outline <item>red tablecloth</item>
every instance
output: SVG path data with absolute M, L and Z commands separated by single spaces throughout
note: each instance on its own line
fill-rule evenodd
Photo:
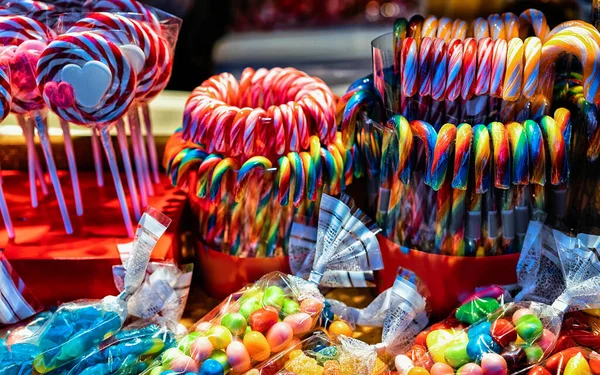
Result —
M 112 266 L 121 263 L 116 244 L 128 241 L 118 201 L 110 174 L 105 175 L 105 187 L 97 187 L 94 173 L 79 173 L 84 210 L 83 217 L 76 217 L 70 178 L 65 171 L 60 171 L 61 181 L 75 233 L 69 236 L 65 232 L 53 189 L 49 183 L 50 194 L 45 198 L 38 192 L 41 199 L 39 207 L 35 209 L 31 208 L 27 174 L 22 172 L 2 171 L 3 185 L 16 234 L 15 241 L 9 241 L 4 227 L 0 232 L 0 246 L 4 248 L 6 257 L 36 297 L 47 306 L 60 302 L 83 298 L 100 298 L 117 292 L 112 280 Z M 180 246 L 179 234 L 182 214 L 186 201 L 185 194 L 172 187 L 166 179 L 160 185 L 155 187 L 155 194 L 148 203 L 174 220 L 166 233 L 158 243 L 152 256 L 153 260 L 177 259 Z

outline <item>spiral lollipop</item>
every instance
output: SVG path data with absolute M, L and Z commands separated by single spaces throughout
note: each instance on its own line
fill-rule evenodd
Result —
M 123 116 L 127 111 L 134 100 L 136 83 L 135 73 L 127 59 L 119 47 L 98 34 L 88 32 L 63 34 L 50 43 L 41 55 L 37 68 L 37 84 L 48 107 L 63 120 L 85 126 L 96 126 L 100 130 L 105 151 L 108 159 L 128 234 L 133 236 L 133 230 L 127 205 L 109 132 L 109 125 Z M 62 88 L 67 95 L 57 96 L 54 91 Z
M 156 16 L 143 4 L 135 0 L 86 0 L 83 5 L 84 8 L 91 11 L 102 12 L 114 12 L 133 13 L 140 17 L 142 21 L 149 23 L 158 30 L 160 30 L 159 22 Z

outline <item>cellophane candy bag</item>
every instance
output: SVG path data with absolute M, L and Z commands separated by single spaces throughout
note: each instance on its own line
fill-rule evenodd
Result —
M 425 351 L 409 359 L 410 353 L 396 357 L 396 368 L 400 374 L 416 373 L 437 374 L 452 372 L 459 374 L 479 374 L 491 372 L 512 373 L 538 363 L 551 353 L 559 333 L 564 315 L 569 309 L 578 310 L 597 307 L 600 303 L 600 297 L 597 292 L 600 287 L 600 269 L 597 262 L 591 260 L 590 252 L 585 245 L 562 234 L 538 230 L 536 236 L 548 235 L 553 236 L 564 280 L 561 293 L 551 305 L 542 302 L 528 301 L 520 301 L 507 303 L 492 312 L 485 311 L 479 319 L 465 330 L 434 330 L 425 337 Z M 546 239 L 543 242 L 552 247 L 553 241 Z M 553 271 L 536 267 L 540 273 Z M 537 280 L 545 282 L 551 277 L 543 277 Z M 456 315 L 457 319 L 462 320 L 458 309 Z M 544 291 L 535 287 L 529 290 Z
M 565 349 L 554 354 L 540 364 L 520 372 L 521 374 L 534 375 L 557 375 L 561 374 L 568 375 L 576 375 L 580 374 L 595 375 L 600 374 L 600 354 L 588 348 L 578 346 Z
M 19 361 L 5 362 L 0 360 L 0 369 L 9 366 L 20 369 L 18 374 L 45 374 L 57 369 L 79 358 L 95 347 L 106 338 L 116 333 L 122 326 L 128 315 L 127 302 L 136 292 L 143 282 L 147 265 L 153 248 L 170 223 L 170 219 L 153 208 L 149 208 L 140 219 L 134 240 L 132 254 L 127 263 L 127 273 L 125 277 L 125 290 L 118 296 L 108 296 L 99 301 L 85 300 L 71 302 L 60 305 L 54 313 L 30 336 L 19 342 L 6 343 L 4 350 L 13 353 L 15 344 L 19 344 L 19 348 L 26 346 L 28 350 L 28 356 L 23 355 L 19 357 Z
M 182 339 L 177 348 L 167 350 L 148 372 L 153 375 L 160 374 L 182 374 L 193 372 L 206 375 L 231 372 L 243 373 L 257 364 L 286 349 L 318 327 L 324 307 L 324 298 L 317 287 L 328 269 L 367 271 L 381 264 L 381 256 L 374 230 L 360 211 L 345 203 L 350 201 L 344 196 L 341 201 L 324 193 L 320 204 L 318 233 L 313 265 L 308 281 L 298 277 L 277 272 L 268 274 L 246 289 L 227 298 L 210 316 L 210 320 L 202 319 L 191 330 L 189 335 Z

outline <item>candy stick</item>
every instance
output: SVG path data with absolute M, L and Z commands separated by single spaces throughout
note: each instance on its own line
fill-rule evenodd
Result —
M 115 153 L 110 135 L 110 129 L 106 126 L 99 129 L 103 146 L 108 160 L 115 187 L 119 201 L 128 236 L 133 238 L 133 228 L 125 194 L 119 173 L 119 171 Z
M 545 16 L 541 11 L 533 9 L 529 9 L 521 13 L 519 17 L 520 25 L 519 27 L 521 31 L 520 34 L 526 36 L 528 27 L 532 27 L 534 31 L 536 37 L 537 37 L 544 42 L 549 34 L 550 30 L 546 22 Z
M 402 95 L 406 97 L 411 97 L 417 93 L 419 87 L 417 77 L 419 69 L 419 54 L 418 45 L 415 39 L 411 37 L 407 37 L 404 41 L 402 47 L 401 73 Z
M 437 38 L 442 40 L 446 42 L 452 37 L 454 29 L 454 21 L 447 17 L 443 17 L 438 20 L 437 34 Z M 460 34 L 461 33 L 460 29 L 460 25 L 457 25 L 456 32 Z
M 425 36 L 421 41 L 419 52 L 418 71 L 419 95 L 422 97 L 431 95 L 433 75 L 433 65 L 432 67 L 435 52 L 433 46 L 434 39 Z
M 502 14 L 503 22 L 505 30 L 505 38 L 508 40 L 515 38 L 519 38 L 519 27 L 520 25 L 518 17 L 512 13 L 508 12 Z
M 462 99 L 466 100 L 471 98 L 475 91 L 477 68 L 477 52 L 478 48 L 477 41 L 472 38 L 467 38 L 463 43 L 463 54 L 462 77 L 463 79 L 462 84 L 461 95 Z
M 439 131 L 436 141 L 431 168 L 431 188 L 439 192 L 436 197 L 437 201 L 436 210 L 436 250 L 441 253 L 445 253 L 447 249 L 446 238 L 450 216 L 450 211 L 451 183 L 452 179 L 451 174 L 447 173 L 451 155 L 453 149 L 457 131 L 456 126 L 451 124 L 445 124 Z
M 421 41 L 422 29 L 423 24 L 425 20 L 422 16 L 418 15 L 414 15 L 409 21 L 409 26 L 407 36 L 414 39 L 417 45 L 417 50 L 419 50 Z
M 70 135 L 69 126 L 67 122 L 61 119 L 60 118 L 60 123 L 63 133 L 64 142 L 66 155 L 67 157 L 69 171 L 73 188 L 75 205 L 76 209 L 77 216 L 83 216 L 83 208 L 80 189 L 79 186 L 78 176 L 76 163 L 72 140 Z
M 473 127 L 473 142 L 474 156 L 473 160 L 474 172 L 473 186 L 469 197 L 468 206 L 468 216 L 465 231 L 466 245 L 465 254 L 472 256 L 480 253 L 478 246 L 479 241 L 481 237 L 482 209 L 482 195 L 489 190 L 489 175 L 490 147 L 489 134 L 485 125 L 479 125 Z
M 140 161 L 142 180 L 146 186 L 147 195 L 151 197 L 154 195 L 154 190 L 150 176 L 147 153 L 137 113 L 133 108 L 128 113 L 128 117 L 132 139 L 136 138 L 137 148 L 137 156 L 136 153 L 136 149 L 134 146 L 134 157 L 140 158 L 141 162 Z
M 523 59 L 524 51 L 523 40 L 515 38 L 508 42 L 506 67 L 504 89 L 503 87 L 502 98 L 506 101 L 516 101 L 520 95 L 523 78 Z
M 472 33 L 474 40 L 478 40 L 489 37 L 489 31 L 488 22 L 485 18 L 480 17 L 476 19 L 475 20 L 472 25 Z
M 132 203 L 135 220 L 139 220 L 141 216 L 140 196 L 138 194 L 137 188 L 134 177 L 129 152 L 129 148 L 126 134 L 124 121 L 120 118 L 117 123 L 117 137 L 122 158 L 127 180 L 128 187 Z M 142 203 L 142 207 L 147 207 L 148 204 L 146 194 L 141 195 Z M 145 186 L 140 188 L 145 190 Z M 175 185 L 179 185 L 176 182 Z
M 504 24 L 502 18 L 499 14 L 493 14 L 488 17 L 488 21 L 490 33 L 490 38 L 494 40 L 501 39 L 507 39 L 506 37 Z
M 473 134 L 473 130 L 469 124 L 463 123 L 457 129 L 455 147 L 455 153 L 452 184 L 453 192 L 450 225 L 450 233 L 452 237 L 452 254 L 456 256 L 463 256 L 465 251 L 464 230 L 464 218 L 465 214 L 467 189 L 469 179 L 470 157 Z
M 514 236 L 514 210 L 512 192 L 510 184 L 511 178 L 511 157 L 508 134 L 503 124 L 499 122 L 493 122 L 488 125 L 488 130 L 490 134 L 493 153 L 493 166 L 494 184 L 495 188 L 499 190 L 502 204 L 501 210 L 501 219 L 503 244 L 502 247 L 505 251 L 511 248 L 512 239 Z M 497 231 L 498 227 L 490 224 L 488 232 Z M 489 213 L 487 217 L 493 217 L 494 214 Z M 497 235 L 491 235 L 491 237 L 497 237 Z M 491 206 L 495 206 L 494 201 Z M 493 251 L 494 255 L 497 252 Z
M 104 187 L 103 172 L 103 164 L 101 156 L 100 145 L 98 138 L 98 134 L 96 129 L 92 127 L 91 132 L 91 140 L 93 157 L 96 175 L 97 183 L 99 187 Z
M 146 134 L 146 141 L 148 146 L 148 150 L 150 161 L 151 170 L 152 170 L 153 181 L 156 185 L 160 182 L 158 168 L 158 159 L 157 155 L 156 146 L 152 129 L 152 124 L 149 107 L 147 103 L 140 105 L 143 116 Z
M 447 61 L 446 44 L 442 39 L 435 39 L 433 46 L 433 62 L 432 64 L 433 74 L 431 92 L 432 99 L 439 101 L 444 99 L 446 95 L 446 85 L 447 77 L 446 73 L 448 60 Z
M 524 43 L 524 60 L 525 64 L 523 74 L 523 82 L 522 95 L 529 99 L 533 98 L 537 90 L 539 81 L 539 74 L 542 44 L 539 38 L 535 37 L 528 37 Z
M 527 133 L 522 125 L 516 122 L 512 122 L 505 127 L 508 134 L 512 159 L 512 184 L 516 186 L 513 196 L 513 202 L 512 207 L 516 207 L 516 217 L 518 225 L 524 225 L 522 216 L 524 215 L 528 205 L 525 199 L 525 186 L 529 184 L 529 166 L 530 164 L 529 155 Z M 508 235 L 517 233 L 517 244 L 513 244 L 511 252 L 520 251 L 525 234 L 528 228 L 524 226 L 513 228 L 512 233 L 506 233 L 504 238 L 513 238 Z
M 530 191 L 533 198 L 533 218 L 539 220 L 545 213 L 545 191 L 544 186 L 546 182 L 546 155 L 544 142 L 542 132 L 538 124 L 532 120 L 528 120 L 523 123 L 528 141 L 530 176 L 531 187 Z M 529 220 L 528 212 L 523 210 L 525 212 L 519 213 L 522 217 L 517 216 L 517 228 L 524 227 Z
M 46 126 L 40 114 L 34 114 L 35 123 L 38 134 L 46 160 L 49 174 L 52 182 L 65 228 L 66 234 L 72 234 L 73 231 L 69 215 L 57 171 L 53 156 L 50 142 L 47 133 Z
M 29 189 L 30 188 L 31 203 L 33 208 L 37 208 L 38 206 L 37 188 L 36 181 L 36 154 L 33 135 L 33 129 L 29 125 L 27 120 L 22 116 L 18 114 L 17 119 L 21 127 L 26 140 L 28 159 Z
M 494 43 L 491 38 L 483 38 L 478 41 L 477 58 L 477 70 L 474 95 L 479 96 L 489 93 L 490 81 L 492 66 L 493 49 Z
M 148 204 L 148 198 L 149 194 L 147 190 L 147 186 L 146 182 L 144 178 L 143 169 L 143 162 L 141 157 L 139 156 L 141 153 L 139 150 L 140 146 L 139 142 L 139 138 L 134 135 L 133 124 L 129 121 L 129 127 L 131 136 L 131 140 L 133 151 L 133 158 L 135 165 L 137 180 L 139 188 L 141 207 L 146 207 Z M 122 129 L 124 134 L 123 138 L 126 138 L 124 123 Z M 119 126 L 116 130 L 120 131 Z
M 463 53 L 463 42 L 459 39 L 453 39 L 449 41 L 447 52 L 448 56 L 447 63 L 446 99 L 453 101 L 459 97 L 462 85 L 462 75 Z
M 424 180 L 426 184 L 431 186 L 431 169 L 433 158 L 433 154 L 435 146 L 437 136 L 435 131 L 431 125 L 427 122 L 418 120 L 415 120 L 410 122 L 411 131 L 414 136 L 421 140 L 425 153 L 425 161 Z
M 563 133 L 561 128 L 552 117 L 544 116 L 540 122 L 541 127 L 544 135 L 546 149 L 550 156 L 551 183 L 554 185 L 553 192 L 553 214 L 557 219 L 562 220 L 565 214 L 566 208 L 566 188 L 565 184 L 568 179 L 569 171 L 567 156 L 568 152 Z M 566 133 L 570 132 L 569 128 L 570 124 L 565 124 Z
M 438 20 L 436 16 L 430 15 L 425 20 L 422 25 L 421 34 L 421 38 L 426 38 L 424 37 L 432 38 L 436 38 L 436 37 L 438 30 Z
M 463 40 L 465 39 L 468 31 L 468 25 L 465 21 L 457 19 L 458 20 L 455 20 L 452 26 L 452 33 L 451 37 L 456 39 Z
M 504 82 L 506 61 L 507 47 L 507 42 L 503 39 L 499 39 L 494 42 L 493 49 L 493 54 L 491 70 L 490 89 L 490 96 L 497 98 L 501 98 Z
M 0 173 L 0 209 L 4 223 L 7 233 L 9 239 L 15 239 L 15 234 L 10 215 L 6 201 L 3 189 L 3 183 L 1 175 L 1 170 Z

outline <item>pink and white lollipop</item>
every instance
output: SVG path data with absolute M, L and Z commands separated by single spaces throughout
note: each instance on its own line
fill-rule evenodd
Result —
M 86 0 L 83 6 L 86 10 L 97 12 L 113 12 L 134 13 L 138 15 L 142 21 L 150 23 L 156 30 L 160 30 L 160 27 L 158 19 L 155 14 L 148 9 L 144 4 L 135 0 Z
M 49 44 L 40 57 L 37 67 L 37 83 L 46 105 L 62 119 L 84 126 L 93 126 L 100 130 L 102 141 L 109 163 L 127 230 L 129 236 L 133 236 L 133 230 L 125 196 L 119 173 L 115 154 L 109 134 L 109 125 L 119 120 L 129 109 L 135 98 L 136 75 L 124 52 L 116 44 L 96 33 L 88 32 L 62 34 Z

